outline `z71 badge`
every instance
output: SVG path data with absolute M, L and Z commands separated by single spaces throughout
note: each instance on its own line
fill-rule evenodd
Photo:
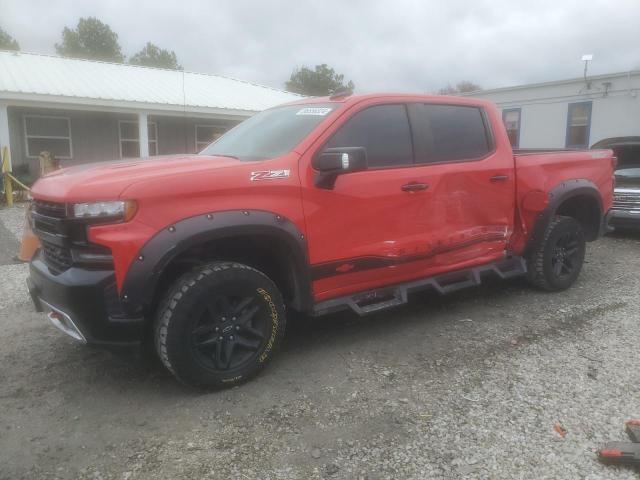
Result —
M 251 181 L 265 180 L 287 178 L 290 176 L 290 169 L 282 169 L 280 170 L 257 171 L 251 172 Z

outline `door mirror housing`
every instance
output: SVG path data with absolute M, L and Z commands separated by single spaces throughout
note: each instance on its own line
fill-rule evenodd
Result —
M 367 162 L 366 151 L 364 147 L 338 147 L 334 148 L 327 148 L 323 150 L 312 159 L 312 167 L 317 170 L 314 182 L 317 188 L 332 189 L 338 176 L 343 174 L 366 170 L 367 168 Z

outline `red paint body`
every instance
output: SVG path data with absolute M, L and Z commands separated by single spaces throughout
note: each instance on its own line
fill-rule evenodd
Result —
M 66 203 L 121 199 L 132 199 L 138 202 L 137 215 L 127 223 L 93 226 L 89 228 L 89 241 L 110 248 L 113 253 L 117 283 L 120 289 L 131 263 L 145 244 L 159 231 L 185 218 L 219 211 L 251 209 L 269 211 L 289 219 L 307 239 L 309 264 L 313 266 L 346 260 L 336 268 L 338 274 L 313 281 L 313 298 L 317 301 L 481 264 L 503 258 L 506 252 L 521 254 L 537 216 L 546 206 L 549 192 L 563 182 L 578 179 L 588 180 L 598 187 L 605 213 L 612 203 L 612 151 L 562 152 L 514 156 L 498 111 L 492 103 L 470 98 L 400 95 L 350 96 L 336 100 L 343 107 L 333 111 L 301 142 L 289 153 L 281 157 L 259 162 L 240 161 L 228 158 L 192 155 L 161 157 L 127 163 L 88 165 L 61 170 L 38 181 L 31 193 L 37 199 Z M 355 172 L 339 176 L 332 190 L 316 188 L 311 160 L 335 131 L 356 112 L 373 105 L 412 102 L 469 105 L 483 108 L 492 127 L 496 149 L 482 160 L 418 165 Z M 369 257 L 397 260 L 391 266 L 354 272 L 349 260 Z M 289 169 L 289 177 L 251 182 L 251 171 Z M 412 181 L 429 184 L 427 191 L 405 192 L 399 187 Z M 332 102 L 324 98 L 297 102 L 303 104 Z M 490 177 L 507 176 L 506 181 L 492 182 Z

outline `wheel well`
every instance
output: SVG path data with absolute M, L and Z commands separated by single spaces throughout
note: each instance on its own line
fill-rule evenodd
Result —
M 598 236 L 600 230 L 601 218 L 602 213 L 599 202 L 591 195 L 585 194 L 581 194 L 572 197 L 562 202 L 556 210 L 557 215 L 572 217 L 579 221 L 585 233 L 586 239 L 589 241 L 595 240 Z
M 225 261 L 233 261 L 251 266 L 268 276 L 276 285 L 282 294 L 286 304 L 298 309 L 304 309 L 304 288 L 296 258 L 291 251 L 291 247 L 287 242 L 268 234 L 254 234 L 242 236 L 233 236 L 204 242 L 191 247 L 174 257 L 165 267 L 158 281 L 155 291 L 153 305 L 157 305 L 164 294 L 179 277 L 188 271 L 199 265 L 218 260 Z

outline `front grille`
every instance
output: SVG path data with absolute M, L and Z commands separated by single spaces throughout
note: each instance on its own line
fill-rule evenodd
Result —
M 48 233 L 54 235 L 59 235 L 63 234 L 60 227 L 60 223 L 58 219 L 51 217 L 45 217 L 37 215 L 32 215 L 33 222 L 32 225 L 35 231 L 38 232 L 38 231 Z
M 637 189 L 640 188 L 640 177 L 636 176 L 632 176 L 616 175 L 615 179 L 617 187 Z
M 640 212 L 640 189 L 626 189 L 616 188 L 614 194 L 613 210 Z
M 73 262 L 70 249 L 54 245 L 45 241 L 42 241 L 42 249 L 45 260 L 50 269 L 55 272 L 60 273 L 70 268 Z
M 65 218 L 67 215 L 67 206 L 63 203 L 51 202 L 40 200 L 34 200 L 33 207 L 35 212 L 49 217 L 60 218 Z
M 87 227 L 91 224 L 89 220 L 73 218 L 67 215 L 67 204 L 63 203 L 45 201 L 35 199 L 32 204 L 31 217 L 34 232 L 40 239 L 42 246 L 42 257 L 52 273 L 59 274 L 76 265 L 89 269 L 113 269 L 113 262 L 110 250 L 102 246 L 90 244 L 87 237 Z

